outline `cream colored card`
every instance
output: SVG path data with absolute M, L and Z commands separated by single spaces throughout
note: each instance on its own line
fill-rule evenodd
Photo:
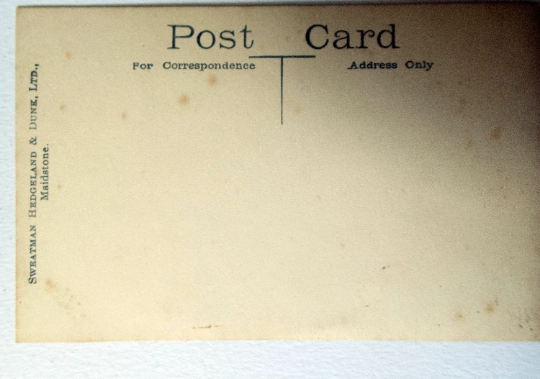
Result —
M 133 7 L 22 7 L 17 11 L 16 92 L 17 282 L 16 333 L 18 342 L 165 340 L 309 339 L 334 340 L 540 340 L 540 112 L 538 7 L 525 4 L 440 5 Z

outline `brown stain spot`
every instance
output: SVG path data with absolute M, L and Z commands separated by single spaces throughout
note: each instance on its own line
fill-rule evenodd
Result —
M 218 81 L 216 75 L 212 74 L 210 74 L 208 78 L 208 82 L 210 86 L 214 86 L 217 85 Z
M 66 59 L 69 60 L 72 58 L 72 53 L 69 51 L 68 50 L 65 54 Z
M 187 105 L 190 101 L 190 100 L 189 96 L 184 94 L 185 95 L 180 96 L 178 102 L 182 105 Z
M 441 86 L 442 86 L 442 82 L 440 81 L 436 81 L 436 85 Z
M 492 303 L 485 305 L 484 312 L 487 314 L 491 314 L 495 313 L 495 308 L 494 304 L 490 304 Z
M 212 325 L 206 325 L 208 326 L 194 327 L 192 328 L 194 329 L 208 329 L 212 328 Z M 218 325 L 214 326 L 217 327 L 218 327 Z
M 466 143 L 465 146 L 465 150 L 470 150 L 474 148 L 476 144 L 476 143 L 473 138 L 469 138 Z
M 456 312 L 456 314 L 454 316 L 454 320 L 458 322 L 463 322 L 465 318 L 464 314 L 461 312 Z
M 71 312 L 74 308 L 75 304 L 80 305 L 80 304 L 75 297 L 71 292 L 69 288 L 62 288 L 56 283 L 50 279 L 45 280 L 45 291 L 50 294 L 58 306 L 66 310 L 68 315 L 72 314 Z
M 121 116 L 121 117 L 124 121 L 127 117 L 127 115 L 124 111 Z
M 45 287 L 46 291 L 51 292 L 55 291 L 57 289 L 57 285 L 52 280 L 48 279 L 47 279 L 45 283 Z
M 285 39 L 286 42 L 289 42 L 290 41 L 290 37 L 288 36 L 286 36 Z
M 490 136 L 492 140 L 499 140 L 501 137 L 501 129 L 499 126 L 492 131 Z
M 345 245 L 342 241 L 340 244 L 341 248 L 345 248 Z
M 300 114 L 303 112 L 303 108 L 299 105 L 296 105 L 294 109 L 294 112 L 299 115 Z
M 369 307 L 369 305 L 365 305 L 365 307 Z
M 61 111 L 65 111 L 66 107 L 63 103 L 61 106 L 60 104 L 59 110 Z
M 316 196 L 318 200 L 322 200 L 321 196 L 318 194 Z
M 62 185 L 60 184 L 57 185 L 58 190 L 61 190 L 62 189 Z
M 384 266 L 383 265 L 382 270 L 386 270 L 385 269 L 390 267 L 390 265 L 386 266 Z

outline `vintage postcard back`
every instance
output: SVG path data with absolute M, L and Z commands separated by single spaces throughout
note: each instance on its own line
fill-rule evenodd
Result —
M 16 337 L 18 342 L 173 340 L 317 339 L 326 340 L 540 340 L 540 277 L 539 34 L 537 6 L 524 4 L 413 5 L 138 7 L 21 7 L 17 11 L 16 58 L 16 278 Z

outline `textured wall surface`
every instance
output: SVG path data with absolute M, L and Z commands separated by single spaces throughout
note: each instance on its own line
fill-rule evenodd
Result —
M 15 9 L 17 5 L 63 4 L 68 2 L 60 0 L 31 0 L 27 1 L 1 0 L 0 13 L 1 66 L 0 75 L 0 311 L 0 378 L 41 377 L 48 378 L 119 377 L 256 378 L 343 378 L 446 377 L 450 378 L 479 377 L 502 377 L 523 378 L 540 377 L 540 343 L 462 343 L 418 342 L 158 342 L 124 343 L 50 344 L 14 344 L 14 325 L 15 292 L 14 285 L 14 218 L 15 205 L 14 198 L 14 47 Z M 90 4 L 99 2 L 76 0 L 68 4 Z M 126 1 L 100 1 L 99 4 L 120 4 Z M 141 4 L 158 3 L 159 1 L 130 1 Z

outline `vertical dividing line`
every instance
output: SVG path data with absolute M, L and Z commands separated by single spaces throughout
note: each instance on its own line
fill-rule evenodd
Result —
M 280 63 L 281 67 L 280 71 L 281 91 L 281 125 L 283 125 L 284 116 L 283 113 L 284 113 L 283 108 L 284 100 L 283 93 L 284 95 L 283 82 L 284 58 L 316 58 L 316 56 L 314 55 L 263 55 L 259 56 L 249 56 L 250 60 L 252 58 L 269 58 L 273 59 L 276 58 L 280 58 Z
M 283 125 L 283 63 L 284 59 L 285 58 L 281 57 L 281 125 Z

